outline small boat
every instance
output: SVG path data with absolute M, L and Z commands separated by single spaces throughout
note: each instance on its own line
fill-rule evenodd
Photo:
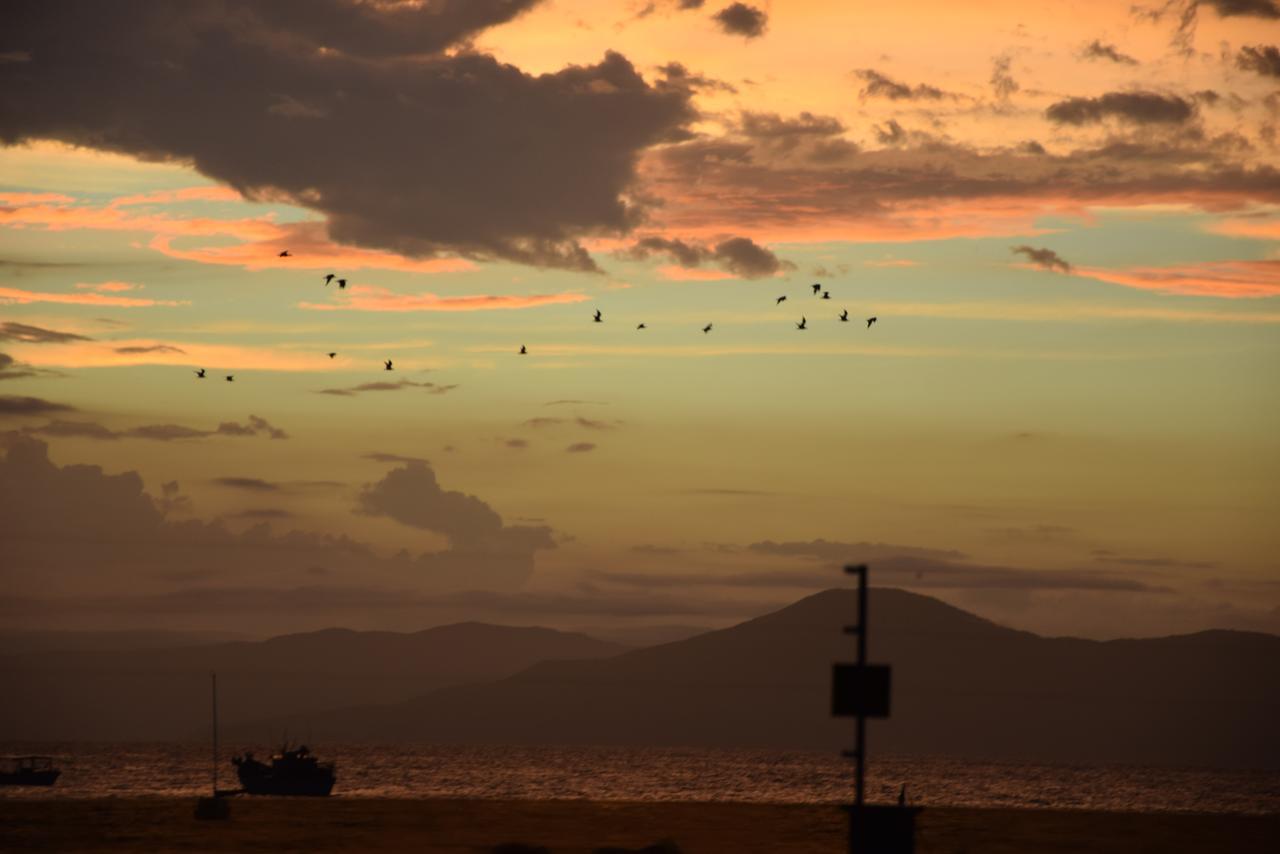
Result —
M 305 744 L 291 750 L 286 744 L 277 755 L 272 756 L 269 765 L 254 758 L 251 752 L 233 758 L 243 791 L 248 794 L 299 796 L 329 796 L 336 780 L 333 762 L 319 762 Z
M 0 758 L 0 785 L 19 786 L 52 786 L 60 775 L 60 770 L 54 767 L 52 758 L 45 756 L 17 756 Z

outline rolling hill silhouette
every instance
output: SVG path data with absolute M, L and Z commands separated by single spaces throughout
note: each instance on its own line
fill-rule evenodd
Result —
M 925 596 L 889 588 L 871 591 L 870 660 L 893 665 L 893 718 L 870 724 L 870 743 L 876 751 L 998 758 L 1280 768 L 1280 743 L 1274 722 L 1280 718 L 1280 637 L 1221 630 L 1168 638 L 1103 642 L 1039 636 L 1002 627 Z M 452 686 L 402 703 L 341 709 L 309 718 L 318 739 L 506 744 L 579 744 L 747 746 L 836 750 L 851 743 L 851 723 L 829 717 L 830 664 L 854 658 L 854 642 L 840 628 L 853 620 L 856 592 L 832 589 L 731 628 L 598 660 L 545 662 L 493 683 Z
M 497 679 L 517 672 L 539 661 L 561 658 L 586 659 L 617 654 L 627 648 L 583 635 L 540 628 L 518 628 L 470 622 L 438 627 L 414 633 L 366 632 L 338 629 L 287 635 L 256 642 L 236 642 L 154 649 L 43 652 L 0 657 L 0 679 L 16 702 L 0 704 L 0 731 L 7 740 L 160 740 L 188 738 L 208 716 L 210 670 L 219 672 L 221 718 L 227 723 L 275 715 L 306 717 L 309 711 L 363 702 L 384 703 L 410 698 L 439 687 L 462 682 Z

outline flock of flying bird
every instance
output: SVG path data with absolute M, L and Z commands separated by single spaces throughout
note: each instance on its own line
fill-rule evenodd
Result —
M 326 287 L 336 279 L 339 289 L 345 289 L 348 281 L 344 278 L 337 278 L 336 273 L 328 273 L 323 278 Z M 829 291 L 823 289 L 821 284 L 815 282 L 812 286 L 813 295 L 828 301 L 831 297 Z M 807 330 L 807 317 L 802 315 L 801 320 L 795 324 L 797 329 L 801 331 Z M 604 322 L 601 309 L 596 309 L 592 319 L 596 323 Z M 837 317 L 842 322 L 849 322 L 849 311 L 845 308 Z M 864 319 L 868 329 L 879 320 L 875 315 Z M 196 378 L 201 379 L 206 378 L 206 368 L 195 369 Z M 393 371 L 393 361 L 389 359 L 383 361 L 385 371 Z M 288 249 L 279 252 L 277 257 L 282 258 L 293 257 Z M 776 297 L 775 305 L 781 305 L 787 298 L 786 294 Z M 701 329 L 704 334 L 711 332 L 714 324 L 709 323 Z M 527 345 L 521 345 L 518 351 L 519 355 L 528 355 Z M 642 322 L 637 325 L 636 330 L 647 330 L 647 324 Z M 234 374 L 223 377 L 228 382 L 234 382 Z M 336 358 L 337 352 L 328 352 L 327 356 L 331 359 Z

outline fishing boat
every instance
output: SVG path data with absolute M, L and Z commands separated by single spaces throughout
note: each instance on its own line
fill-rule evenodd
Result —
M 253 795 L 326 796 L 330 794 L 336 778 L 334 763 L 319 761 L 305 744 L 292 749 L 286 744 L 270 760 L 270 765 L 255 759 L 251 751 L 233 758 L 243 792 Z
M 47 756 L 16 756 L 12 757 L 0 757 L 0 785 L 13 786 L 53 786 L 61 772 L 54 766 L 52 758 Z

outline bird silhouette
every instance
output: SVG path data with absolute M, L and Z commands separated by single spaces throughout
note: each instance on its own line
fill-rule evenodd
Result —
M 521 345 L 519 352 L 520 355 L 525 355 L 527 354 L 527 350 L 525 345 Z
M 878 318 L 874 316 L 866 319 L 867 328 L 870 328 L 873 324 L 877 322 Z
M 830 296 L 829 291 L 823 291 L 822 295 L 822 299 L 826 300 L 830 300 Z
M 226 375 L 225 377 L 225 381 L 229 382 L 233 382 L 234 380 L 234 375 Z
M 284 258 L 287 257 L 292 257 L 290 252 L 286 249 L 278 253 L 278 257 Z
M 848 322 L 849 318 L 847 308 L 839 315 L 839 319 L 843 322 Z
M 636 328 L 638 330 L 643 330 L 647 328 L 646 324 L 642 322 L 642 323 L 638 324 Z
M 384 361 L 385 370 L 389 371 L 393 370 L 393 361 L 389 359 Z
M 708 333 L 713 329 L 712 324 L 708 323 L 705 327 L 701 328 L 704 333 Z
M 802 330 L 807 330 L 807 318 L 802 315 L 802 320 L 796 324 L 797 329 Z
M 820 283 L 814 283 L 812 286 L 813 292 L 816 296 L 819 293 L 822 287 Z
M 195 373 L 198 378 L 202 379 L 206 377 L 206 371 L 204 368 L 195 370 Z
M 347 279 L 341 278 L 343 279 L 338 279 L 338 285 L 340 289 L 345 289 L 347 283 Z
M 330 352 L 326 355 L 331 359 L 335 358 L 337 354 L 336 352 Z
M 593 318 L 596 323 L 602 322 L 602 312 L 598 309 L 597 309 L 594 314 Z
M 328 286 L 335 277 L 336 274 L 330 273 L 324 276 L 325 286 Z
M 781 295 L 776 298 L 775 305 L 779 305 L 780 304 L 787 299 L 786 295 Z

